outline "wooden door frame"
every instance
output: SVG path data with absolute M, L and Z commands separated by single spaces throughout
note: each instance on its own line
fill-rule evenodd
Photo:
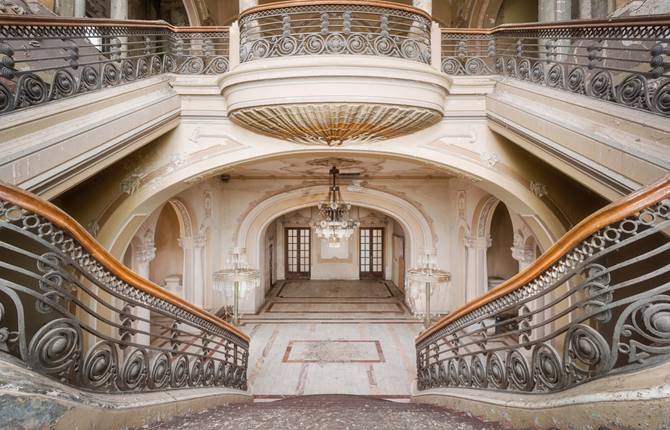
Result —
M 386 231 L 385 227 L 359 227 L 358 255 L 359 279 L 376 279 L 385 280 L 385 265 L 386 261 L 385 256 L 386 244 L 385 235 Z M 362 230 L 371 230 L 370 239 L 370 261 L 369 265 L 372 266 L 372 255 L 373 251 L 372 246 L 373 244 L 372 239 L 373 237 L 372 230 L 381 230 L 381 268 L 381 272 L 362 272 L 361 260 L 362 256 L 361 249 L 362 239 L 363 235 L 361 233 Z
M 288 280 L 307 280 L 311 279 L 311 273 L 312 263 L 311 259 L 312 249 L 312 233 L 310 227 L 289 226 L 284 228 L 284 237 L 285 239 L 284 243 L 285 277 Z M 309 272 L 290 272 L 289 269 L 289 261 L 288 248 L 289 244 L 288 237 L 288 232 L 290 229 L 301 230 L 305 230 L 309 231 L 309 247 L 308 260 Z M 300 232 L 297 236 L 298 240 L 297 244 L 298 246 L 298 269 L 300 269 L 300 255 L 299 255 L 301 247 Z M 290 277 L 289 273 L 298 274 Z

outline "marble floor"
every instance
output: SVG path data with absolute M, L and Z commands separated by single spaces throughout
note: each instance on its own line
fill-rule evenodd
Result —
M 259 315 L 244 317 L 242 328 L 251 338 L 248 378 L 256 401 L 272 400 L 290 396 L 317 394 L 346 394 L 367 395 L 400 401 L 409 400 L 411 384 L 415 376 L 415 358 L 414 339 L 422 326 L 410 315 L 403 303 L 401 293 L 392 285 L 377 281 L 354 282 L 350 281 L 292 281 L 276 285 L 270 293 L 268 301 Z

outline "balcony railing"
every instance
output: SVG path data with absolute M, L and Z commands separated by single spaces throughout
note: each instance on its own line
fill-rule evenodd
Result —
M 103 392 L 147 391 L 205 387 L 224 387 L 247 390 L 248 337 L 222 320 L 192 305 L 133 273 L 108 254 L 80 225 L 54 206 L 26 192 L 0 184 L 0 355 L 9 354 L 33 370 L 81 389 Z
M 239 46 L 239 61 L 243 63 L 260 59 L 316 55 L 361 55 L 398 58 L 431 65 L 431 52 L 441 51 L 440 70 L 449 75 L 497 75 L 558 89 L 670 117 L 670 16 L 619 18 L 606 21 L 577 21 L 549 24 L 504 25 L 493 29 L 442 29 L 441 49 L 431 50 L 431 17 L 417 8 L 380 1 L 315 0 L 310 2 L 279 2 L 248 9 L 239 18 L 240 33 L 232 33 L 232 45 L 228 27 L 174 27 L 162 22 L 7 16 L 0 17 L 0 114 L 165 73 L 202 74 L 222 74 L 237 65 L 237 54 L 231 62 L 228 46 Z
M 665 16 L 621 18 L 605 21 L 577 21 L 553 24 L 504 25 L 490 30 L 442 29 L 442 71 L 450 75 L 499 75 L 567 91 L 663 115 L 670 116 L 670 17 Z
M 644 368 L 670 359 L 670 186 L 670 175 L 661 181 L 595 213 L 569 232 L 528 268 L 482 297 L 467 304 L 444 318 L 417 338 L 418 389 L 463 388 L 529 392 L 555 392 L 601 377 Z
M 430 49 L 431 17 L 419 9 L 381 1 L 319 1 L 308 2 L 281 2 L 249 9 L 240 16 L 240 62 L 246 62 L 265 58 L 307 55 L 366 55 L 401 58 L 430 64 Z
M 11 16 L 1 16 L 0 21 L 0 113 L 5 113 L 59 99 L 135 81 L 164 73 L 197 74 L 219 74 L 228 71 L 229 32 L 227 27 L 195 28 L 176 28 L 165 23 L 144 21 L 80 20 L 47 17 L 31 18 Z

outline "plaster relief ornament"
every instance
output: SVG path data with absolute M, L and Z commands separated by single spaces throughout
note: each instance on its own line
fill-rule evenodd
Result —
M 15 2 L 10 0 L 0 0 L 0 14 L 15 15 L 25 15 L 27 14 L 26 10 Z
M 548 195 L 548 187 L 544 184 L 539 182 L 531 181 L 529 188 L 532 193 L 539 198 L 541 198 L 547 195 Z
M 347 188 L 348 191 L 353 192 L 360 192 L 364 190 L 364 185 L 363 187 L 364 181 L 362 180 L 352 180 L 352 182 Z
M 100 230 L 100 226 L 97 220 L 93 220 L 88 223 L 87 222 L 86 228 L 89 233 L 93 236 L 97 236 Z
M 367 103 L 323 103 L 321 104 L 292 104 L 261 106 L 236 109 L 229 114 L 232 121 L 255 132 L 276 138 L 302 144 L 336 146 L 346 143 L 370 143 L 406 135 L 425 129 L 440 121 L 442 114 L 438 111 L 421 107 Z
M 480 159 L 484 162 L 491 168 L 493 167 L 497 164 L 499 160 L 498 156 L 494 153 L 490 152 L 484 152 L 480 154 Z
M 121 192 L 125 194 L 132 195 L 138 190 L 141 184 L 141 180 L 147 175 L 139 170 L 137 170 L 127 176 L 120 182 Z

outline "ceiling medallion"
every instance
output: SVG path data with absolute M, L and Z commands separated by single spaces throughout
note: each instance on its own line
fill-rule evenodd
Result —
M 340 189 L 337 183 L 337 176 L 340 172 L 334 165 L 330 170 L 330 174 L 332 179 L 329 189 L 327 199 L 318 203 L 318 208 L 322 219 L 312 224 L 318 237 L 328 241 L 328 246 L 332 248 L 339 248 L 343 239 L 349 239 L 360 223 L 349 218 L 349 213 L 351 208 L 351 204 L 342 200 Z
M 434 125 L 442 118 L 441 113 L 431 109 L 409 106 L 360 103 L 321 103 L 317 104 L 299 104 L 273 105 L 236 109 L 229 114 L 232 121 L 253 131 L 273 137 L 302 144 L 335 146 L 350 142 L 363 143 L 379 141 L 413 133 Z

